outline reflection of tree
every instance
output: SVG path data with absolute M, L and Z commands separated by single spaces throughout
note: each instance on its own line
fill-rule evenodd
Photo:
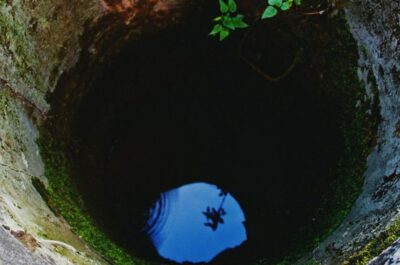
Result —
M 223 197 L 219 207 L 218 210 L 213 207 L 207 207 L 207 210 L 202 213 L 206 216 L 207 222 L 203 225 L 210 227 L 214 232 L 217 229 L 219 224 L 224 224 L 224 219 L 221 217 L 227 214 L 223 208 L 223 205 L 228 194 L 228 192 L 221 190 L 220 194 L 218 196 Z

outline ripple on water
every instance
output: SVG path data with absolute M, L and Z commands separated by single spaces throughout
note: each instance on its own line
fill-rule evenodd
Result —
M 145 230 L 154 246 L 161 257 L 180 263 L 189 262 L 197 263 L 204 262 L 209 262 L 219 254 L 226 250 L 240 246 L 247 238 L 245 224 L 245 216 L 238 202 L 227 192 L 214 185 L 206 183 L 191 183 L 161 194 L 158 200 L 148 212 L 148 218 Z

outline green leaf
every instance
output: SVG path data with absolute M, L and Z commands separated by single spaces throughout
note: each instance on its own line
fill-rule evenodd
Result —
M 217 22 L 221 21 L 222 17 L 220 16 L 217 17 L 212 20 L 216 22 Z
M 249 26 L 246 22 L 242 21 L 240 21 L 236 23 L 235 26 L 237 28 L 247 28 Z
M 294 3 L 297 5 L 301 5 L 301 0 L 294 0 Z
M 282 3 L 281 7 L 280 7 L 282 11 L 286 11 L 286 10 L 290 9 L 291 5 L 289 2 L 286 2 Z
M 243 21 L 244 16 L 242 15 L 237 15 L 237 16 L 232 19 L 232 20 L 234 24 L 235 28 L 244 28 L 248 27 L 248 24 Z
M 219 0 L 220 9 L 221 13 L 227 13 L 229 9 L 227 4 L 222 0 Z
M 231 32 L 227 29 L 223 28 L 220 32 L 220 39 L 219 37 L 220 41 L 221 41 L 228 37 L 230 33 Z
M 270 18 L 276 16 L 278 12 L 277 9 L 272 6 L 268 6 L 265 10 L 263 14 L 262 15 L 262 19 Z
M 227 16 L 228 17 L 224 17 L 223 20 L 223 26 L 225 26 L 227 28 L 234 30 L 235 28 L 234 22 L 232 18 Z
M 221 24 L 216 24 L 213 28 L 211 32 L 210 31 L 209 35 L 213 35 L 213 36 L 219 33 L 223 28 Z
M 283 1 L 281 0 L 268 0 L 268 4 L 272 6 L 276 6 L 279 7 L 281 6 Z
M 237 5 L 235 1 L 236 0 L 228 0 L 228 4 L 229 10 L 232 14 L 233 13 L 237 11 Z
M 237 14 L 234 18 L 236 20 L 243 20 L 245 16 L 241 14 Z

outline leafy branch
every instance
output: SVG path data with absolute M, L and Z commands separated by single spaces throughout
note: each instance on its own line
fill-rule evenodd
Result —
M 268 0 L 268 5 L 266 9 L 264 11 L 261 18 L 264 19 L 271 18 L 277 15 L 279 9 L 282 11 L 286 11 L 290 9 L 293 5 L 293 4 L 297 5 L 301 5 L 301 0 Z
M 237 14 L 237 5 L 235 0 L 227 0 L 227 3 L 223 0 L 219 0 L 219 6 L 221 15 L 213 19 L 216 23 L 213 28 L 209 34 L 213 36 L 219 36 L 219 40 L 221 41 L 228 37 L 233 30 L 240 28 L 244 28 L 249 27 L 247 23 L 243 21 L 245 15 Z M 301 5 L 301 0 L 267 0 L 267 6 L 262 14 L 261 19 L 265 19 L 274 17 L 278 14 L 279 10 L 283 11 L 287 11 L 294 5 Z
M 243 21 L 245 15 L 239 14 L 235 14 L 237 10 L 237 5 L 235 0 L 228 0 L 228 2 L 224 2 L 223 0 L 219 0 L 219 3 L 221 15 L 213 19 L 217 24 L 215 25 L 210 33 L 210 35 L 214 36 L 219 35 L 220 42 L 221 41 L 228 37 L 231 31 L 240 28 L 245 28 L 249 25 Z

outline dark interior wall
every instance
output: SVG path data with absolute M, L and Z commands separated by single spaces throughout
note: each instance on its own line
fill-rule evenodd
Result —
M 342 259 L 356 255 L 359 259 L 370 260 L 391 244 L 383 244 L 379 250 L 371 251 L 366 247 L 367 243 L 376 242 L 376 238 L 379 233 L 391 227 L 387 234 L 395 238 L 398 230 L 394 224 L 398 219 L 397 208 L 399 196 L 398 197 L 399 185 L 398 180 L 389 177 L 397 174 L 399 162 L 399 158 L 394 150 L 398 150 L 400 142 L 396 132 L 399 124 L 399 84 L 398 79 L 400 55 L 399 42 L 399 19 L 397 15 L 400 9 L 400 3 L 382 0 L 380 1 L 347 1 L 346 9 L 347 19 L 352 33 L 359 45 L 359 52 L 360 56 L 358 73 L 365 86 L 367 95 L 376 100 L 379 104 L 380 121 L 377 145 L 369 157 L 363 190 L 346 221 L 324 242 L 317 248 L 314 254 L 323 264 L 335 264 L 339 252 Z M 383 260 L 389 260 L 392 255 L 388 255 Z M 369 232 L 365 231 L 366 227 L 370 227 Z M 362 251 L 355 251 L 355 247 Z M 377 240 L 383 240 L 379 236 Z
M 189 182 L 206 181 L 224 186 L 248 208 L 248 217 L 258 228 L 249 228 L 249 233 L 257 242 L 264 241 L 262 247 L 248 246 L 259 258 L 267 253 L 280 252 L 301 226 L 313 222 L 319 203 L 335 177 L 335 168 L 344 148 L 338 118 L 343 116 L 344 103 L 322 87 L 320 81 L 321 72 L 314 71 L 319 66 L 310 64 L 308 59 L 324 61 L 310 51 L 324 52 L 329 45 L 310 41 L 315 46 L 307 48 L 303 60 L 283 82 L 270 82 L 253 70 L 242 59 L 237 51 L 244 36 L 239 33 L 226 43 L 221 43 L 206 36 L 210 26 L 208 19 L 195 17 L 199 20 L 161 33 L 144 35 L 117 57 L 110 60 L 101 77 L 92 85 L 73 119 L 74 154 L 78 182 L 91 211 L 101 225 L 119 242 L 130 248 L 138 238 L 126 233 L 144 224 L 140 217 L 159 193 Z M 292 42 L 290 25 L 284 25 L 281 33 L 267 32 L 275 36 L 274 41 L 267 42 L 261 26 L 258 33 L 262 43 L 267 43 L 262 51 L 267 59 L 262 64 L 275 75 L 284 71 L 296 55 Z M 287 48 L 288 52 L 282 60 L 272 52 L 279 47 Z M 253 47 L 246 46 L 247 56 L 253 56 L 252 50 L 263 46 L 259 43 Z M 258 217 L 267 213 L 275 217 L 268 220 Z

